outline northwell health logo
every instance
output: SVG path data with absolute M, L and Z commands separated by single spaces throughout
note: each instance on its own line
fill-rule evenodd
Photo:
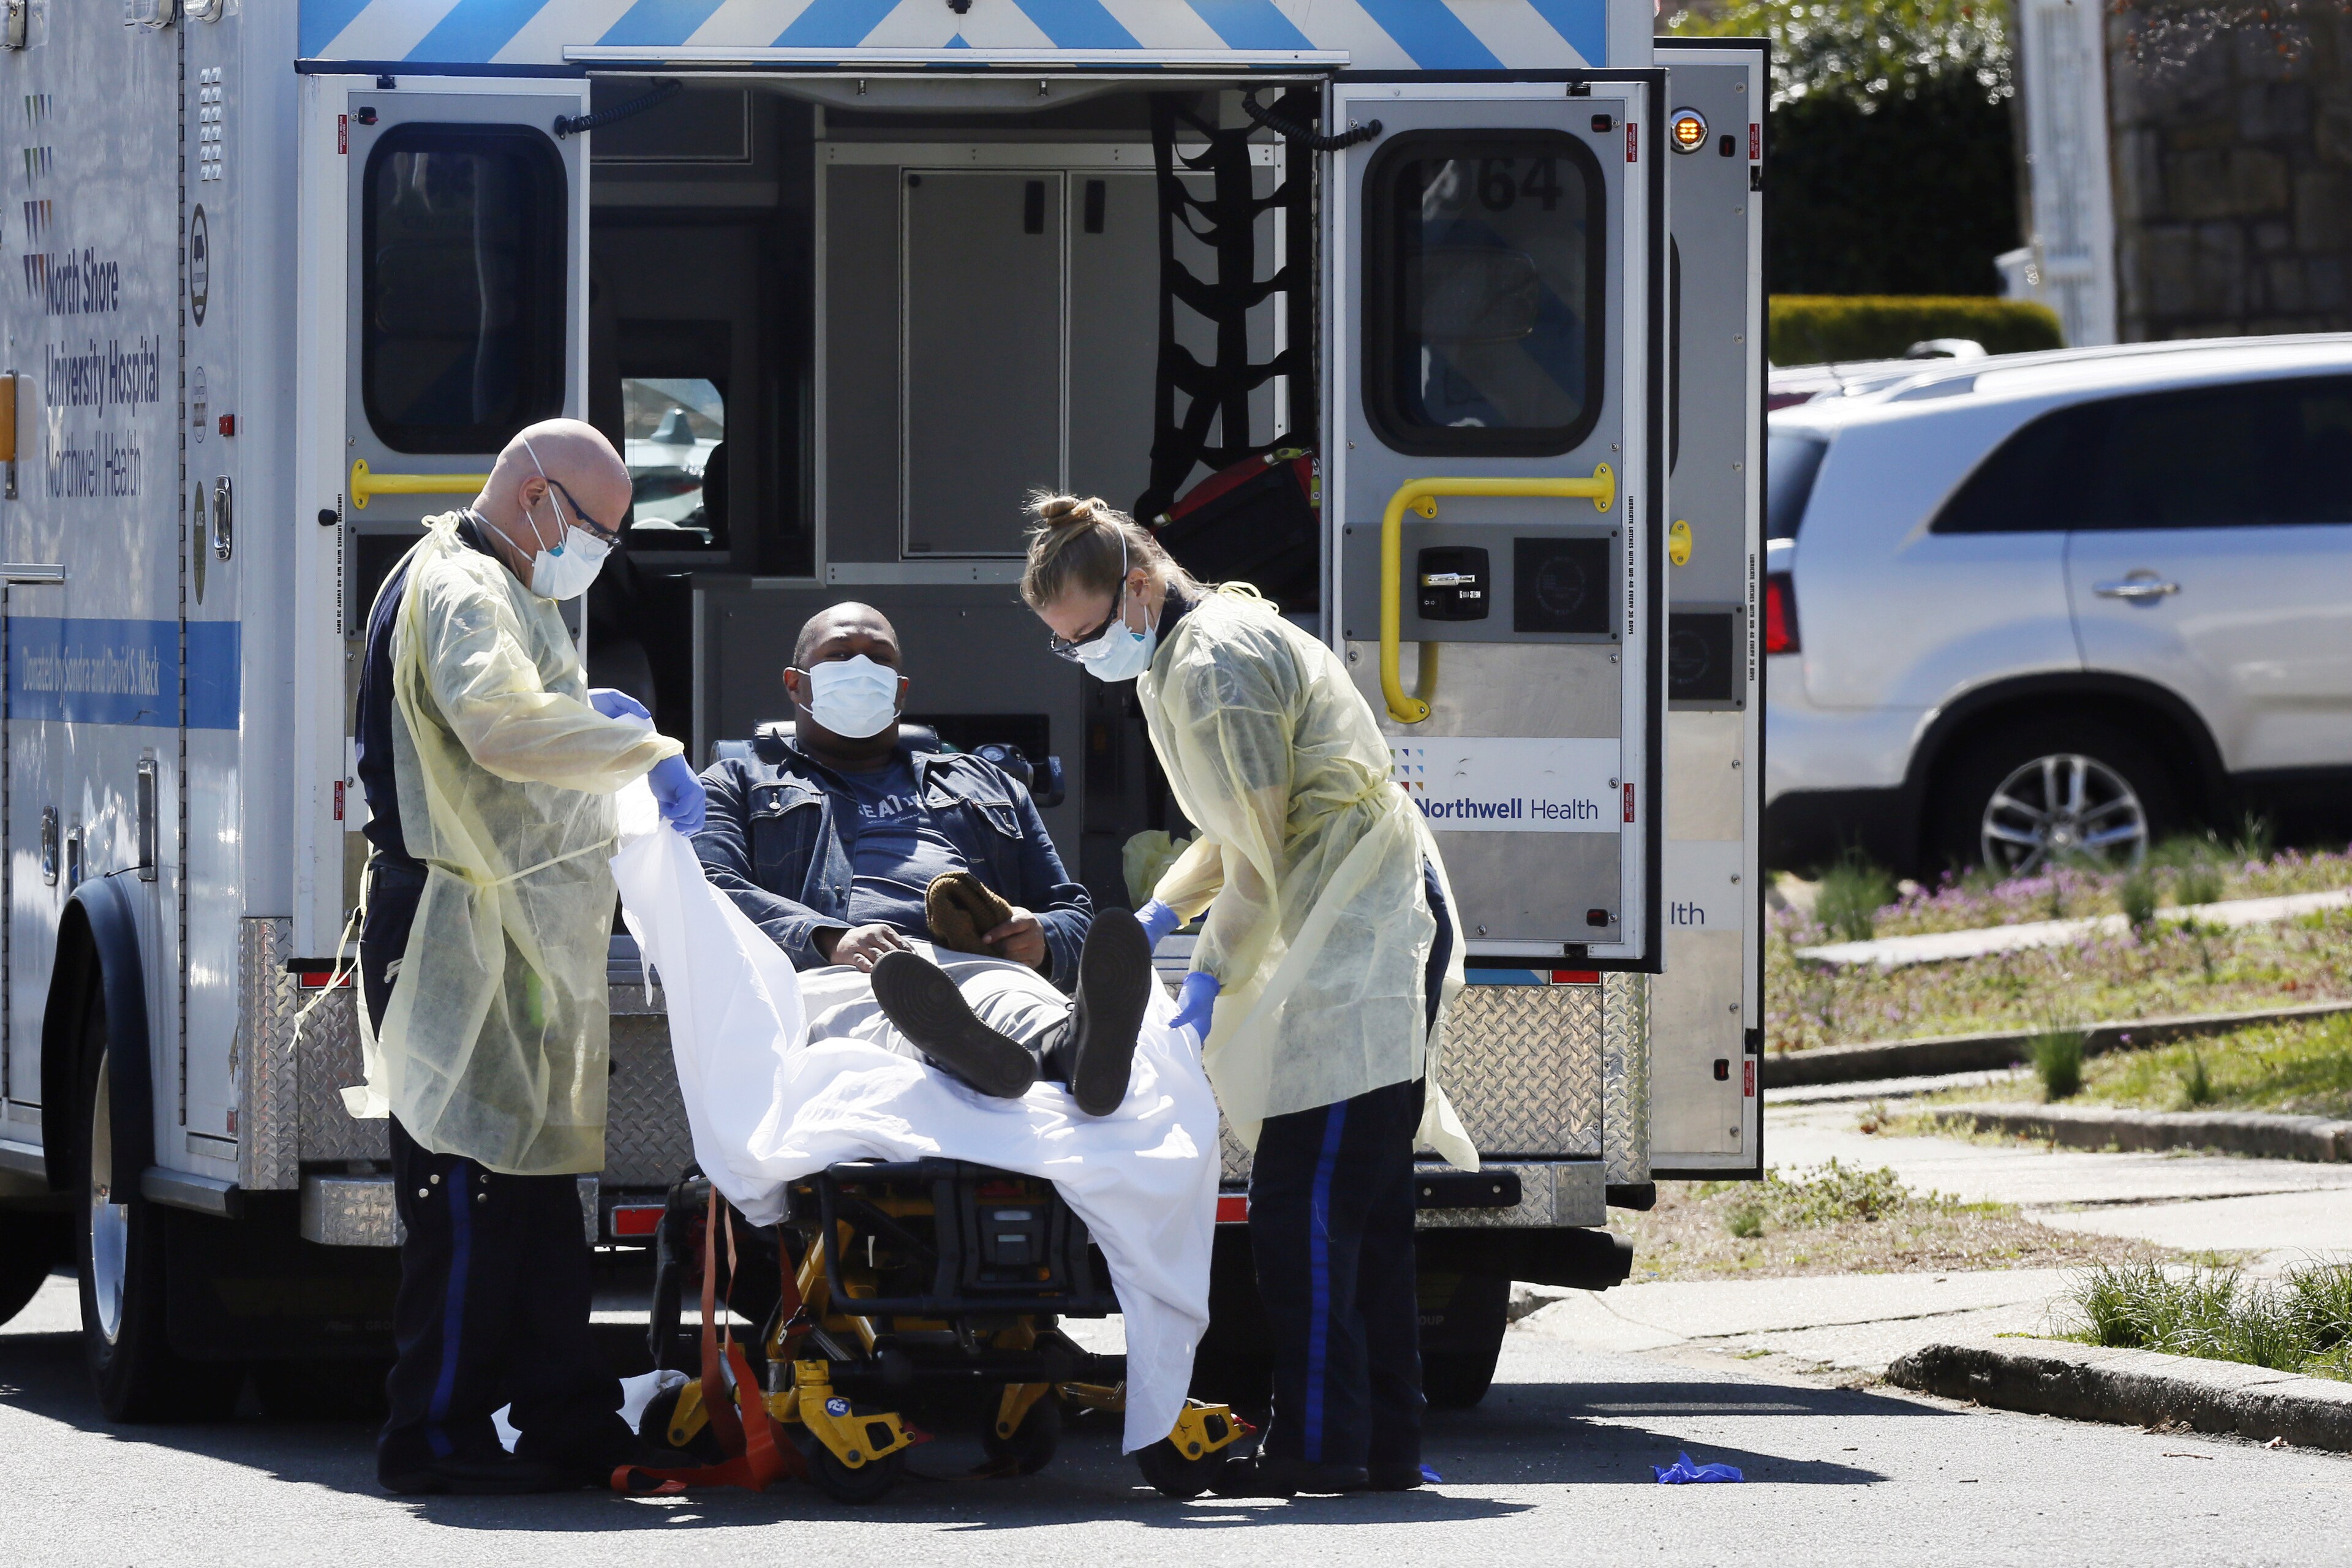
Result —
M 1484 765 L 1476 756 L 1454 756 L 1459 746 L 1445 749 L 1450 762 L 1433 763 L 1430 748 L 1393 745 L 1393 776 L 1428 819 L 1452 826 L 1559 830 L 1587 824 L 1599 827 L 1610 818 L 1601 797 L 1573 786 L 1554 769 Z M 1430 775 L 1433 764 L 1441 776 L 1433 782 Z

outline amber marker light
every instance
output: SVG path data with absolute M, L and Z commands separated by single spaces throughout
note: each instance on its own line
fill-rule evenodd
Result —
M 1675 151 L 1681 153 L 1694 153 L 1706 144 L 1707 138 L 1707 123 L 1704 115 L 1695 109 L 1684 108 L 1674 111 L 1669 121 L 1669 138 Z

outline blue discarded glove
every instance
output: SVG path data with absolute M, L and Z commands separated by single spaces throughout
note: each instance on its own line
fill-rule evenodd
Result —
M 1213 1004 L 1221 990 L 1221 984 L 1214 976 L 1205 972 L 1195 970 L 1187 974 L 1180 989 L 1178 1012 L 1172 1021 L 1174 1027 L 1192 1027 L 1204 1043 L 1211 1027 Z
M 1154 898 L 1135 912 L 1135 916 L 1143 928 L 1148 942 L 1153 949 L 1181 924 L 1181 919 L 1170 906 Z
M 591 689 L 587 694 L 588 702 L 600 714 L 608 718 L 635 717 L 651 723 L 652 717 L 648 710 L 638 700 L 625 692 L 614 689 Z
M 1744 1475 L 1738 1468 L 1721 1463 L 1694 1465 L 1685 1453 L 1679 1453 L 1675 1464 L 1668 1467 L 1652 1466 L 1657 1483 L 1665 1485 L 1717 1482 L 1744 1482 Z
M 681 755 L 672 755 L 656 763 L 647 774 L 647 782 L 658 805 L 662 818 L 681 834 L 690 836 L 703 828 L 708 804 L 703 785 Z

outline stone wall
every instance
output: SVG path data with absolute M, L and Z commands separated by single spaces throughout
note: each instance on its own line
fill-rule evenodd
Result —
M 2230 5 L 2169 9 L 2140 1 L 2109 15 L 2107 49 L 2121 339 L 2126 340 L 2352 330 L 2352 22 L 2338 3 L 2314 3 L 2262 10 Z

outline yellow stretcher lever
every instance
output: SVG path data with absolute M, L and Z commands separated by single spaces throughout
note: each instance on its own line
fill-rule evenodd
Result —
M 1402 590 L 1402 529 L 1403 513 L 1411 507 L 1425 517 L 1434 516 L 1436 497 L 1524 497 L 1591 500 L 1601 513 L 1613 510 L 1617 484 L 1610 465 L 1599 463 L 1590 478 L 1427 478 L 1410 480 L 1391 496 L 1381 523 L 1380 678 L 1389 716 L 1402 723 L 1419 723 L 1428 719 L 1433 689 L 1434 645 L 1423 644 L 1420 695 L 1408 696 L 1403 689 L 1399 673 Z
M 353 462 L 350 477 L 350 499 L 354 509 L 364 510 L 373 495 L 476 495 L 487 485 L 489 476 L 482 473 L 383 474 L 373 473 L 363 458 Z

